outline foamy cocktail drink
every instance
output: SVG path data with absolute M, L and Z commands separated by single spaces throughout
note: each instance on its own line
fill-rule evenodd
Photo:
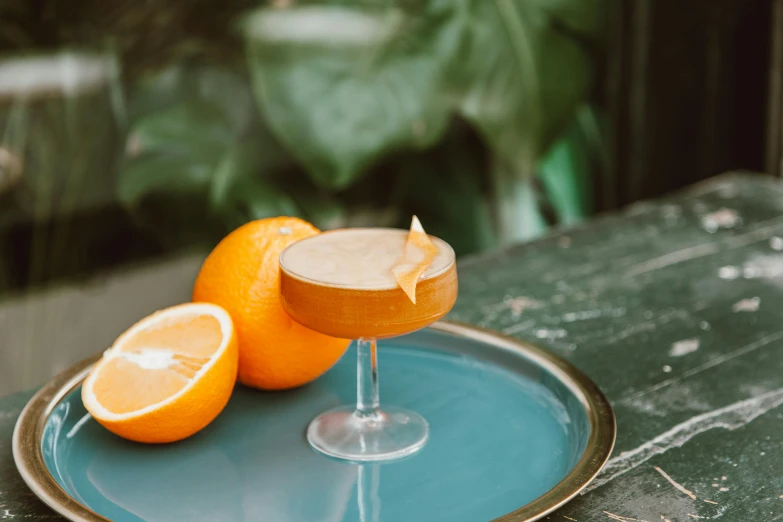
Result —
M 431 236 L 426 246 L 430 255 L 410 243 L 408 230 L 386 228 L 353 228 L 326 232 L 291 244 L 280 256 L 281 300 L 286 312 L 296 321 L 314 330 L 332 336 L 357 340 L 358 355 L 357 378 L 358 397 L 356 407 L 344 407 L 329 411 L 316 418 L 308 428 L 308 440 L 319 451 L 334 457 L 357 461 L 383 460 L 410 455 L 422 447 L 428 438 L 428 423 L 416 413 L 396 408 L 379 408 L 376 340 L 402 335 L 425 327 L 446 315 L 456 301 L 458 286 L 454 251 L 446 242 Z M 406 263 L 415 267 L 417 263 L 423 269 L 411 294 L 401 288 L 394 268 L 400 266 L 404 253 Z

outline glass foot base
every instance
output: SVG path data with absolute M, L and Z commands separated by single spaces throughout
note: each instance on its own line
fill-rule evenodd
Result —
M 353 461 L 375 461 L 395 459 L 411 455 L 421 449 L 427 441 L 429 429 L 427 421 L 416 413 L 398 408 L 390 407 L 374 417 L 362 417 L 356 414 L 355 409 L 351 407 L 342 407 L 325 412 L 314 419 L 310 424 L 307 431 L 307 438 L 312 447 L 322 453 L 331 457 Z

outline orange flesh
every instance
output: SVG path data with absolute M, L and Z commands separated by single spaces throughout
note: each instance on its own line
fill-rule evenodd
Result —
M 281 301 L 286 312 L 296 321 L 314 330 L 331 336 L 349 339 L 387 338 L 412 332 L 428 325 L 446 315 L 456 300 L 458 287 L 456 267 L 453 262 L 445 271 L 418 282 L 415 290 L 417 299 L 415 305 L 400 287 L 385 289 L 361 289 L 327 285 L 298 278 L 281 269 Z
M 210 316 L 198 316 L 193 318 L 183 317 L 177 322 L 162 324 L 136 333 L 117 349 L 117 353 L 126 353 L 135 356 L 147 354 L 170 356 L 170 363 L 164 368 L 148 369 L 120 355 L 107 360 L 98 374 L 93 386 L 94 395 L 100 398 L 101 405 L 110 412 L 120 414 L 136 411 L 167 399 L 182 390 L 220 347 L 223 337 L 219 320 Z
M 164 349 L 187 355 L 206 357 L 211 357 L 220 345 L 222 340 L 222 334 L 219 321 L 215 317 L 203 315 L 190 318 L 182 318 L 180 322 L 166 324 L 162 323 L 149 329 L 137 333 L 123 344 L 121 351 L 126 352 L 137 352 L 142 349 Z

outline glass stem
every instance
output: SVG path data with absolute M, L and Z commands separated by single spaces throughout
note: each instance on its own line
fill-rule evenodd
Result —
M 356 412 L 360 417 L 367 418 L 376 417 L 380 415 L 377 362 L 377 344 L 375 339 L 365 340 L 360 338 L 357 342 L 357 399 Z

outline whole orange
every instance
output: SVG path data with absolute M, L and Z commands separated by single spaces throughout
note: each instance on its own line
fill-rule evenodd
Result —
M 318 229 L 306 221 L 292 217 L 276 217 L 249 222 L 230 233 L 217 245 L 204 262 L 195 282 L 192 300 L 217 304 L 225 309 L 233 320 L 239 342 L 239 359 L 238 380 L 245 385 L 268 390 L 278 390 L 296 387 L 311 382 L 323 374 L 344 354 L 351 341 L 327 336 L 302 326 L 287 315 L 280 302 L 279 256 L 286 247 L 298 240 L 321 233 Z

